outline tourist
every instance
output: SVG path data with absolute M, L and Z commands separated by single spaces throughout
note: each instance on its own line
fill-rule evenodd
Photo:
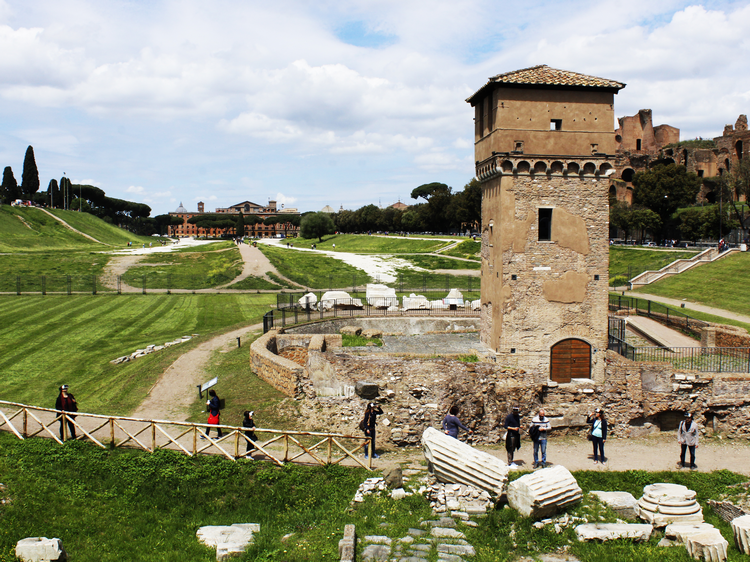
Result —
M 506 431 L 505 443 L 509 467 L 513 469 L 518 467 L 514 460 L 514 455 L 516 450 L 520 449 L 520 412 L 519 407 L 514 406 L 511 413 L 506 418 L 504 424 Z
M 682 468 L 687 468 L 685 462 L 686 450 L 689 449 L 690 455 L 690 460 L 689 469 L 696 469 L 695 458 L 695 450 L 698 445 L 698 428 L 692 417 L 692 413 L 686 412 L 684 420 L 679 425 L 677 439 L 681 446 L 680 462 L 677 465 Z
M 376 428 L 377 416 L 383 414 L 382 408 L 374 403 L 369 403 L 366 410 L 362 421 L 362 425 L 365 435 L 371 439 L 370 446 L 370 452 L 373 459 L 379 458 L 375 451 Z M 367 450 L 365 453 L 365 458 L 369 457 Z
M 245 455 L 248 459 L 253 460 L 252 456 L 250 454 L 251 450 L 256 449 L 254 442 L 257 441 L 257 437 L 255 433 L 252 429 L 256 427 L 253 419 L 254 411 L 245 411 L 243 421 L 242 423 L 243 427 L 249 429 L 245 432 L 245 436 L 249 439 L 246 443 L 246 451 Z
M 467 427 L 461 422 L 457 416 L 459 412 L 459 408 L 457 405 L 453 405 L 442 421 L 442 428 L 445 433 L 446 434 L 454 438 L 458 439 L 459 428 L 472 434 L 474 431 Z
M 211 425 L 220 425 L 220 401 L 214 389 L 208 391 L 210 399 L 206 403 L 208 408 L 209 414 L 207 423 Z M 221 438 L 223 434 L 221 428 L 217 427 L 218 438 Z M 206 431 L 206 436 L 208 436 L 211 428 L 209 427 Z
M 536 417 L 533 418 L 531 424 L 529 432 L 533 442 L 533 457 L 534 459 L 533 468 L 539 467 L 546 468 L 546 458 L 547 436 L 548 432 L 551 428 L 550 420 L 546 418 L 544 409 L 541 409 Z M 539 452 L 541 449 L 541 461 L 539 458 Z
M 78 410 L 76 399 L 69 391 L 69 386 L 65 384 L 60 387 L 60 390 L 59 394 L 56 400 L 55 409 L 62 412 L 77 412 Z M 74 415 L 68 414 L 66 416 L 68 428 L 69 438 L 76 439 L 75 425 L 73 421 L 75 417 Z M 61 413 L 59 417 L 60 423 L 60 439 L 65 441 L 63 416 Z
M 594 464 L 605 464 L 606 460 L 604 453 L 604 446 L 607 436 L 607 422 L 604 413 L 600 408 L 597 408 L 587 419 L 587 423 L 591 425 L 590 435 L 593 446 L 593 450 Z

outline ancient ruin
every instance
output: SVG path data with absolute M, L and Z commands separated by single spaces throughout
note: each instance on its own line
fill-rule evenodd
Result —
M 673 523 L 686 524 L 694 524 L 703 523 L 702 508 L 696 500 L 695 492 L 682 485 L 665 483 L 657 483 L 644 487 L 643 495 L 638 501 L 638 511 L 639 517 L 657 527 L 664 527 Z
M 522 515 L 537 519 L 551 515 L 569 506 L 581 501 L 582 491 L 572 474 L 561 464 L 525 475 L 509 484 L 507 493 L 508 503 Z

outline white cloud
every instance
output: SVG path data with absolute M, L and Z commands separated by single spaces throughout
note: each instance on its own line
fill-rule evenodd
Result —
M 146 192 L 145 188 L 141 186 L 129 186 L 126 190 L 127 193 L 142 194 Z
M 297 199 L 296 197 L 289 197 L 284 195 L 280 192 L 278 192 L 276 196 L 276 198 L 277 204 L 282 205 L 289 205 L 294 203 L 298 200 Z

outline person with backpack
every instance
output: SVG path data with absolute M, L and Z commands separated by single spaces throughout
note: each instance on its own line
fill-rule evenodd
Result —
M 504 424 L 506 431 L 505 443 L 509 468 L 514 469 L 518 467 L 514 460 L 515 451 L 520 449 L 520 429 L 521 425 L 520 416 L 520 410 L 518 406 L 514 406 L 511 413 L 506 418 Z
M 533 442 L 533 468 L 539 467 L 546 468 L 546 458 L 547 436 L 548 432 L 551 428 L 550 420 L 546 418 L 544 409 L 540 409 L 538 415 L 533 418 L 529 430 L 529 434 Z M 541 449 L 541 462 L 539 459 L 539 453 Z
M 686 412 L 684 420 L 679 425 L 677 439 L 681 446 L 680 462 L 677 464 L 681 468 L 689 467 L 685 463 L 686 449 L 690 451 L 690 460 L 689 469 L 696 469 L 695 458 L 695 450 L 698 445 L 698 429 L 697 425 L 694 421 L 690 412 Z
M 207 423 L 211 425 L 220 425 L 220 401 L 214 389 L 210 389 L 208 394 L 210 398 L 206 403 L 209 413 L 208 419 Z M 221 428 L 217 427 L 218 438 L 221 439 L 223 435 Z M 211 428 L 210 427 L 206 429 L 206 436 L 208 436 Z
M 473 430 L 467 427 L 461 422 L 457 416 L 459 412 L 459 408 L 456 404 L 450 408 L 449 412 L 442 421 L 442 428 L 444 433 L 458 440 L 458 435 L 459 429 L 463 429 L 473 435 Z
M 245 432 L 245 436 L 252 441 L 246 441 L 246 450 L 245 457 L 252 461 L 251 451 L 257 448 L 254 443 L 258 439 L 253 429 L 256 427 L 253 418 L 254 411 L 245 411 L 242 424 L 247 430 Z
M 370 440 L 370 453 L 373 459 L 379 458 L 375 451 L 376 424 L 378 415 L 382 415 L 383 411 L 381 407 L 372 402 L 367 405 L 363 419 L 360 423 L 360 428 Z M 365 454 L 365 458 L 368 458 L 368 453 L 366 449 Z

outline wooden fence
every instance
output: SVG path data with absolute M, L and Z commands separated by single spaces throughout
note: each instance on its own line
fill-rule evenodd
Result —
M 366 451 L 370 441 L 369 437 L 331 433 L 293 431 L 253 428 L 252 432 L 265 438 L 253 440 L 247 434 L 251 431 L 244 427 L 102 415 L 78 412 L 72 413 L 0 400 L 0 429 L 14 433 L 21 440 L 37 436 L 50 438 L 61 444 L 69 437 L 69 423 L 76 429 L 76 440 L 87 440 L 101 448 L 131 447 L 151 453 L 161 448 L 179 451 L 189 456 L 200 454 L 220 454 L 230 460 L 245 458 L 243 448 L 249 443 L 268 460 L 280 466 L 287 462 L 338 464 L 347 459 L 367 469 L 371 469 L 371 455 L 364 464 L 358 455 Z M 221 428 L 224 436 L 212 438 L 207 435 L 207 430 Z M 351 449 L 344 445 L 352 442 Z

